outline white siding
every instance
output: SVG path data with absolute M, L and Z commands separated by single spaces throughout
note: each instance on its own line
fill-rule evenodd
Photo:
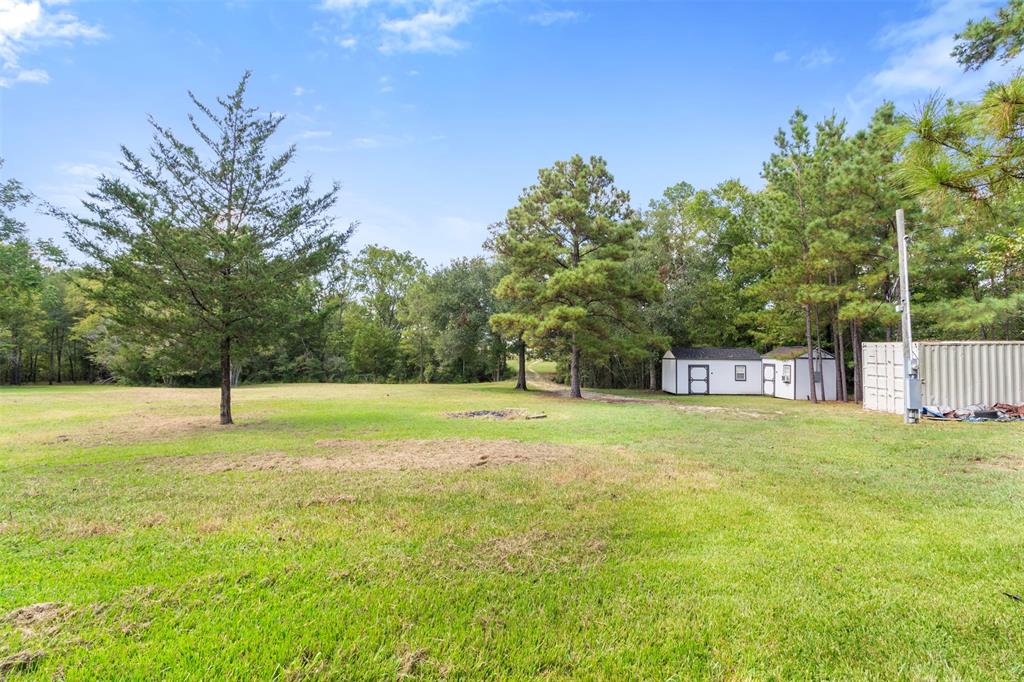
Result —
M 775 368 L 774 397 L 792 400 L 809 400 L 809 370 L 806 358 L 786 360 L 764 358 L 763 363 L 767 365 L 772 364 Z M 821 364 L 823 375 L 823 385 L 819 384 L 817 396 L 819 400 L 838 400 L 836 369 L 836 360 L 826 358 L 821 360 Z M 791 381 L 785 382 L 783 378 L 787 371 Z M 771 391 L 772 386 L 769 382 L 764 388 Z
M 794 399 L 796 381 L 794 363 L 792 360 L 765 360 L 765 362 L 773 362 L 776 368 L 775 397 L 786 399 Z M 789 374 L 789 381 L 784 381 L 784 376 L 786 376 L 787 366 Z
M 728 395 L 761 395 L 760 381 L 761 369 L 761 360 L 756 361 L 710 361 L 704 364 L 710 365 L 710 373 L 711 377 L 710 390 L 711 394 Z M 736 366 L 743 366 L 746 371 L 746 381 L 736 381 L 735 372 Z
M 676 377 L 677 394 L 684 395 L 689 394 L 689 387 L 688 370 L 690 361 L 676 360 L 675 365 L 676 369 L 675 373 Z M 693 364 L 697 364 L 695 360 Z
M 670 393 L 677 393 L 677 387 L 675 379 L 675 360 L 669 356 L 662 359 L 662 391 Z
M 709 370 L 709 395 L 761 395 L 761 360 L 742 361 L 726 360 L 671 360 L 663 359 L 662 367 L 663 375 L 663 390 L 670 393 L 685 395 L 689 393 L 689 365 L 707 366 Z M 746 368 L 746 381 L 735 381 L 735 369 L 738 364 Z
M 824 358 L 815 362 L 815 366 L 820 366 L 822 374 L 822 383 L 819 383 L 816 392 L 816 399 L 830 401 L 837 400 L 836 361 L 832 359 Z M 795 399 L 810 400 L 810 369 L 806 358 L 799 358 L 788 362 L 793 362 L 795 371 L 794 394 Z

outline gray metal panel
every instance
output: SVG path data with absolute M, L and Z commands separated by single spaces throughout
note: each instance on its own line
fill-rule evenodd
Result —
M 961 342 L 919 342 L 917 346 L 922 382 L 922 398 L 925 405 L 948 405 L 955 408 L 975 404 L 993 404 L 999 402 L 1018 404 L 1024 403 L 1024 342 L 965 341 Z

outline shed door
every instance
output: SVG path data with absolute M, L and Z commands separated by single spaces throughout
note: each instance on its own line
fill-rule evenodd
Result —
M 688 371 L 689 389 L 689 394 L 709 394 L 709 365 L 689 365 Z
M 774 396 L 775 394 L 775 365 L 770 363 L 763 364 L 763 395 Z

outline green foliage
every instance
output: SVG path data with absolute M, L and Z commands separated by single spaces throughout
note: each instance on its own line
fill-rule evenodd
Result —
M 916 115 L 903 117 L 896 134 L 905 140 L 902 163 L 896 174 L 908 190 L 934 200 L 950 192 L 968 200 L 985 201 L 1000 198 L 1012 193 L 1024 178 L 1024 76 L 1018 76 L 1005 83 L 992 83 L 978 102 L 953 102 L 935 96 L 924 103 Z
M 497 297 L 506 301 L 529 301 L 528 305 L 495 318 L 495 327 L 509 331 L 522 331 L 531 345 L 548 345 L 570 355 L 571 395 L 580 397 L 580 354 L 596 359 L 647 344 L 651 332 L 638 324 L 637 306 L 658 296 L 660 285 L 653 272 L 629 273 L 626 264 L 635 249 L 643 225 L 638 214 L 629 205 L 629 194 L 617 188 L 603 158 L 591 157 L 588 162 L 578 155 L 539 172 L 537 183 L 523 191 L 518 205 L 509 210 L 505 221 L 494 228 L 492 245 L 510 270 L 497 287 Z
M 959 41 L 951 53 L 966 70 L 975 70 L 994 59 L 1006 63 L 1019 55 L 1024 47 L 1024 0 L 1009 0 L 1008 4 L 998 9 L 994 18 L 985 18 L 978 21 L 970 20 L 963 31 L 954 37 Z
M 291 321 L 302 284 L 331 266 L 352 230 L 336 232 L 330 212 L 337 198 L 337 185 L 321 196 L 314 195 L 310 178 L 291 186 L 286 173 L 295 152 L 294 146 L 275 156 L 268 156 L 268 144 L 284 118 L 278 115 L 264 116 L 244 103 L 248 73 L 231 96 L 219 99 L 217 111 L 191 97 L 207 127 L 190 114 L 191 127 L 207 156 L 167 128 L 151 120 L 154 133 L 149 162 L 125 148 L 123 167 L 129 179 L 103 176 L 85 204 L 86 216 L 66 215 L 71 242 L 91 259 L 86 274 L 99 285 L 88 291 L 107 310 L 122 335 L 142 345 L 159 344 L 163 360 L 176 369 L 203 371 L 220 364 L 222 392 L 221 419 L 230 424 L 230 379 L 232 356 L 241 359 L 254 355 L 261 345 L 279 338 Z

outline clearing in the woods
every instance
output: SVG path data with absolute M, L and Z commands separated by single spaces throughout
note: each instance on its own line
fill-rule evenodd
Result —
M 1020 679 L 1024 674 L 1024 428 L 1019 424 L 936 424 L 905 428 L 897 417 L 867 413 L 852 405 L 819 405 L 755 398 L 632 396 L 639 401 L 570 401 L 548 392 L 514 393 L 507 384 L 458 386 L 309 385 L 244 387 L 235 396 L 237 426 L 217 426 L 216 391 L 101 387 L 0 389 L 0 676 L 88 678 L 519 678 L 953 678 Z

